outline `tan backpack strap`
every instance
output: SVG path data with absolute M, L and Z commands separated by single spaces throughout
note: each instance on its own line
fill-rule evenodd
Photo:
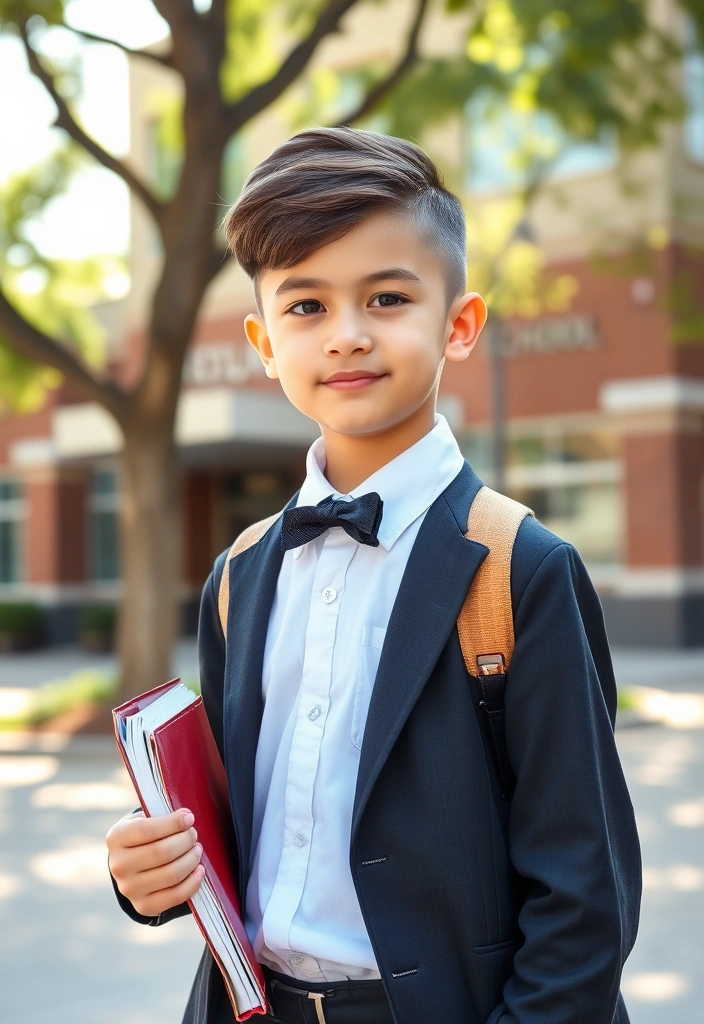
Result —
M 281 511 L 265 519 L 250 525 L 239 535 L 232 545 L 227 554 L 221 579 L 218 597 L 218 605 L 219 615 L 224 636 L 227 637 L 227 627 L 229 604 L 229 586 L 230 562 L 235 556 L 257 543 L 264 535 L 272 524 L 280 517 Z
M 493 675 L 508 671 L 514 648 L 514 635 L 511 593 L 511 561 L 514 542 L 520 525 L 525 517 L 533 514 L 529 508 L 483 485 L 474 498 L 469 513 L 466 538 L 485 544 L 490 550 L 473 579 L 457 622 L 459 638 L 467 670 L 473 676 Z

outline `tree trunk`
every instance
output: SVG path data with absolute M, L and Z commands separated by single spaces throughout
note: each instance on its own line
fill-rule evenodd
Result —
M 170 677 L 172 648 L 176 637 L 180 610 L 181 556 L 179 500 L 179 470 L 176 443 L 171 422 L 145 428 L 132 425 L 125 430 L 125 444 L 123 458 L 124 488 L 122 536 L 124 594 L 122 603 L 118 638 L 121 670 L 119 699 L 123 700 L 163 683 Z

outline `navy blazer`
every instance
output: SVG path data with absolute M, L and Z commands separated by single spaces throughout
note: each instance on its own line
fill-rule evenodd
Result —
M 511 581 L 516 643 L 506 685 L 506 741 L 517 784 L 511 801 L 501 801 L 476 680 L 466 672 L 455 624 L 469 586 L 488 549 L 464 536 L 470 504 L 482 483 L 468 464 L 430 507 L 413 546 L 388 625 L 364 733 L 351 829 L 350 864 L 355 888 L 396 1024 L 629 1024 L 619 989 L 621 970 L 636 938 L 641 892 L 640 851 L 633 811 L 614 741 L 616 689 L 599 601 L 578 553 L 529 516 L 520 527 L 513 552 Z M 220 555 L 204 588 L 199 631 L 201 682 L 204 705 L 227 771 L 237 842 L 233 863 L 244 906 L 252 829 L 254 766 L 262 708 L 261 675 L 268 621 L 282 558 L 279 518 L 256 544 L 235 557 L 230 566 L 230 611 L 226 645 L 218 616 L 217 596 L 226 554 Z M 220 974 L 206 948 L 188 1003 L 183 1024 L 232 1024 L 233 1017 Z M 121 905 L 135 920 L 156 925 L 188 911 L 186 903 L 155 918 L 144 918 L 118 893 Z

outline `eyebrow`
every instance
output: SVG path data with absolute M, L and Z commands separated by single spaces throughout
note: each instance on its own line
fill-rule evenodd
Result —
M 332 287 L 331 283 L 322 279 L 306 277 L 289 277 L 284 280 L 274 293 L 276 297 L 290 291 L 304 289 L 322 289 Z M 392 267 L 373 272 L 361 279 L 360 284 L 368 284 L 391 279 L 420 282 L 420 278 L 414 272 L 402 267 Z

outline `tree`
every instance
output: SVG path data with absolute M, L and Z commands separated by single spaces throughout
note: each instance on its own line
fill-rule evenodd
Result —
M 80 260 L 50 259 L 39 252 L 26 229 L 33 218 L 41 214 L 50 202 L 67 188 L 73 175 L 86 161 L 81 151 L 70 142 L 36 166 L 13 176 L 0 189 L 0 277 L 6 295 L 18 312 L 37 328 L 54 336 L 65 337 L 91 366 L 98 367 L 105 359 L 104 333 L 91 311 L 91 306 L 106 297 L 105 283 L 114 274 L 125 276 L 126 270 L 118 257 L 99 255 Z M 61 384 L 61 373 L 26 358 L 11 348 L 0 324 L 0 411 L 7 407 L 20 412 L 33 410 L 42 404 L 46 389 Z
M 146 348 L 138 381 L 128 389 L 85 359 L 70 332 L 38 322 L 19 302 L 4 265 L 0 282 L 0 331 L 19 356 L 57 371 L 88 399 L 97 402 L 115 418 L 123 437 L 124 487 L 123 545 L 125 588 L 119 640 L 124 692 L 139 692 L 167 676 L 176 627 L 179 554 L 178 519 L 178 467 L 174 428 L 184 358 L 207 289 L 229 260 L 217 228 L 222 164 L 228 141 L 305 77 L 315 53 L 326 38 L 345 29 L 345 17 L 364 0 L 212 0 L 210 6 L 190 0 L 153 0 L 171 32 L 167 51 L 128 51 L 132 59 L 153 61 L 176 72 L 183 84 L 180 169 L 173 193 L 163 197 L 126 162 L 107 151 L 85 131 L 76 115 L 65 76 L 40 51 L 45 27 L 60 24 L 89 42 L 114 42 L 88 32 L 78 32 L 66 22 L 66 0 L 0 0 L 0 28 L 20 36 L 31 70 L 55 102 L 56 124 L 87 156 L 120 177 L 149 214 L 161 241 L 164 257 L 148 315 Z M 422 55 L 421 39 L 431 0 L 415 0 L 398 40 L 398 57 L 387 67 L 370 66 L 346 76 L 358 95 L 354 109 L 340 109 L 340 93 L 324 103 L 310 92 L 317 122 L 358 124 L 373 116 L 373 126 L 411 138 L 459 110 L 474 94 L 498 95 L 514 105 L 549 110 L 569 134 L 594 138 L 604 126 L 615 131 L 627 146 L 654 140 L 658 122 L 673 112 L 667 71 L 673 45 L 648 24 L 640 0 L 597 0 L 589 5 L 570 0 L 557 9 L 547 0 L 450 0 L 444 6 L 467 47 L 450 58 Z M 275 61 L 272 32 L 293 41 L 284 59 Z M 635 103 L 634 81 L 641 88 Z

